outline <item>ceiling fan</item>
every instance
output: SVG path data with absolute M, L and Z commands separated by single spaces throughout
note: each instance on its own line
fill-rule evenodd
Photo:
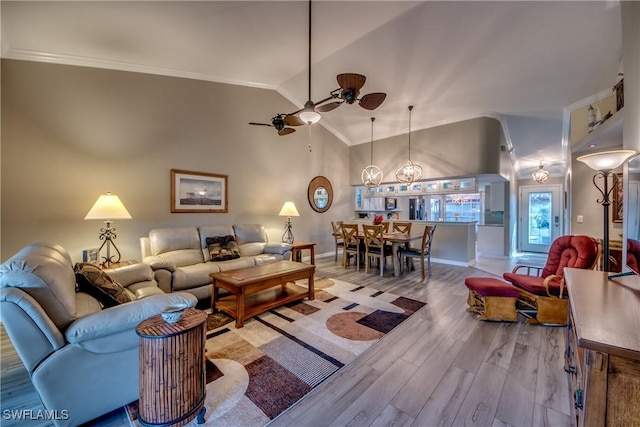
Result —
M 316 103 L 311 100 L 311 31 L 312 15 L 311 0 L 309 0 L 308 18 L 309 24 L 308 29 L 309 33 L 308 42 L 308 99 L 305 103 L 303 108 L 288 114 L 279 114 L 272 118 L 271 124 L 250 122 L 251 125 L 257 125 L 275 127 L 279 135 L 283 136 L 295 132 L 295 129 L 286 126 L 297 126 L 315 123 L 321 118 L 320 112 L 330 112 L 344 103 L 352 104 L 357 101 L 360 106 L 368 110 L 373 110 L 380 106 L 386 97 L 386 93 L 378 92 L 366 94 L 359 98 L 360 92 L 366 81 L 366 77 L 364 75 L 352 73 L 344 73 L 337 76 L 338 85 L 340 87 L 330 92 L 330 96 Z M 320 105 L 331 100 L 337 100 L 326 104 Z
M 285 114 L 281 113 L 273 117 L 270 124 L 266 123 L 261 123 L 251 122 L 248 124 L 253 125 L 273 127 L 277 130 L 278 135 L 282 136 L 290 134 L 297 130 L 287 126 L 300 126 L 306 124 L 299 117 L 291 114 Z

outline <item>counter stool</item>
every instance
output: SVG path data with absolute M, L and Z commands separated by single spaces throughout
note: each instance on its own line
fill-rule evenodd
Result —
M 495 278 L 483 277 L 470 277 L 465 279 L 465 285 L 469 290 L 467 311 L 475 312 L 481 315 L 478 318 L 482 320 L 509 321 L 513 322 L 517 321 L 516 302 L 520 294 L 515 287 L 508 283 Z

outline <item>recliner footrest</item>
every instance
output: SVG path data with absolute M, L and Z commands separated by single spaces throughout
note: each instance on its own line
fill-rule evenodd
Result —
M 485 320 L 508 321 L 517 322 L 516 302 L 520 294 L 518 290 L 510 284 L 495 278 L 481 277 L 470 277 L 465 279 L 465 286 L 469 289 L 468 306 L 467 311 L 475 312 L 480 314 L 479 319 Z

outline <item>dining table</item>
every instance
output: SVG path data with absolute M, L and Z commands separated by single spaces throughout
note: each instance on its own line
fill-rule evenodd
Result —
M 393 232 L 383 233 L 383 241 L 387 242 L 392 244 L 392 253 L 393 275 L 396 277 L 400 276 L 400 259 L 399 255 L 400 247 L 412 241 L 421 240 L 422 236 L 420 235 L 411 236 L 410 234 Z M 364 242 L 364 234 L 361 232 L 358 233 L 358 238 Z

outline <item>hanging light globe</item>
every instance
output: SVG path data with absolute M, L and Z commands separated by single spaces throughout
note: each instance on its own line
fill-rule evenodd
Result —
M 364 185 L 371 188 L 376 187 L 382 182 L 383 177 L 383 173 L 381 169 L 373 163 L 373 124 L 376 118 L 372 117 L 371 120 L 371 124 L 370 161 L 370 165 L 366 166 L 363 170 L 361 175 L 361 179 Z
M 532 179 L 538 183 L 542 183 L 546 182 L 549 176 L 549 172 L 548 171 L 543 169 L 543 165 L 541 161 L 539 167 L 536 171 L 535 170 L 532 174 Z
M 421 166 L 411 161 L 410 152 L 411 154 L 411 113 L 414 106 L 409 106 L 409 130 L 408 134 L 409 138 L 409 154 L 407 164 L 399 169 L 396 173 L 396 178 L 398 182 L 402 183 L 406 183 L 408 185 L 422 178 L 423 170 Z

